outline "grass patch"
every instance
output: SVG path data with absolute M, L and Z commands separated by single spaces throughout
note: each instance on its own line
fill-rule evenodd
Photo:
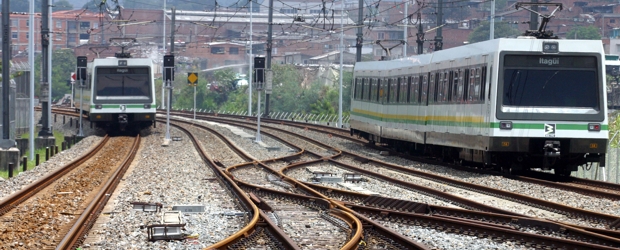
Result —
M 29 157 L 30 152 L 27 149 L 25 153 L 20 152 L 21 154 L 19 159 L 19 163 L 14 166 L 13 176 L 17 176 L 18 173 L 22 172 L 23 168 L 22 163 L 23 157 L 25 156 Z M 59 154 L 62 148 L 62 144 L 64 141 L 64 134 L 60 132 L 54 131 L 55 145 L 59 146 Z M 40 163 L 45 162 L 45 148 L 41 148 L 39 149 L 35 149 L 35 158 L 37 153 L 39 155 Z M 32 170 L 35 166 L 35 159 L 31 159 L 33 160 L 28 160 L 27 165 L 27 170 Z M 8 171 L 0 171 L 0 177 L 8 180 Z M 21 138 L 29 139 L 29 133 L 21 134 Z

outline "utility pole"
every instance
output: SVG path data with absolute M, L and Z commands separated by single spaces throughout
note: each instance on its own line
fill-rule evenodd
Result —
M 435 40 L 434 45 L 434 51 L 437 51 L 442 50 L 443 45 L 442 28 L 443 22 L 444 24 L 443 17 L 443 0 L 438 0 L 438 7 L 437 22 L 437 26 L 439 27 L 436 32 Z
M 167 0 L 164 0 L 163 17 L 163 32 L 162 36 L 163 48 L 163 52 L 165 55 L 166 51 L 166 41 L 165 43 L 166 37 L 166 4 Z M 165 94 L 165 82 L 162 82 L 161 100 L 162 104 L 162 109 L 165 109 L 166 107 Z
M 50 88 L 48 80 L 48 73 L 49 69 L 48 60 L 49 55 L 48 51 L 49 47 L 49 0 L 42 0 L 41 29 L 42 58 L 41 63 L 41 93 L 40 100 L 42 104 L 42 119 L 41 117 L 42 125 L 41 129 L 38 135 L 40 137 L 48 137 L 53 136 L 50 126 L 49 121 L 50 114 L 48 113 L 50 104 L 49 100 L 49 96 Z
M 495 0 L 491 0 L 491 7 L 490 24 L 490 38 L 488 39 L 493 40 L 494 38 L 494 33 L 495 15 Z
M 417 50 L 417 54 L 419 55 L 423 54 L 424 36 L 423 28 L 422 23 L 422 18 L 421 14 L 422 6 L 419 0 L 417 2 L 419 9 L 417 15 L 418 31 L 416 35 Z
M 340 27 L 341 31 L 340 38 L 340 49 L 339 53 L 340 57 L 340 61 L 339 82 L 339 92 L 338 113 L 338 120 L 337 127 L 343 127 L 342 124 L 342 112 L 343 92 L 342 94 L 343 88 L 343 56 L 344 46 L 343 42 L 344 34 L 343 20 L 344 12 L 344 8 L 345 0 L 342 0 L 341 5 L 341 17 L 340 21 L 341 23 Z
M 35 64 L 34 53 L 34 29 L 35 17 L 34 19 L 35 2 L 34 0 L 30 0 L 29 9 L 29 44 L 28 51 L 30 71 L 29 72 L 29 96 L 30 100 L 29 102 L 30 106 L 29 119 L 29 159 L 34 160 L 35 155 L 34 150 L 35 152 L 34 140 L 35 134 L 34 109 L 35 105 L 34 101 L 35 75 L 35 69 L 34 62 Z
M 363 14 L 364 16 L 363 11 L 365 7 L 364 2 L 364 0 L 359 0 L 358 7 L 358 21 L 356 48 L 356 62 L 361 62 L 361 58 L 363 42 L 363 21 L 364 19 Z
M 535 12 L 531 12 L 530 19 L 530 30 L 538 30 L 538 14 L 536 13 L 534 13 L 538 11 L 538 6 L 532 4 L 531 9 Z M 531 0 L 531 3 L 538 3 L 538 0 Z
M 2 99 L 2 140 L 9 140 L 10 126 L 10 114 L 9 116 L 10 108 L 9 96 L 10 90 L 10 58 L 11 60 L 10 45 L 11 38 L 9 35 L 11 32 L 10 22 L 9 17 L 10 17 L 9 6 L 9 0 L 2 0 L 2 24 L 3 28 L 2 39 L 2 51 L 5 53 L 2 53 Z M 30 25 L 32 26 L 32 22 Z
M 248 46 L 249 52 L 248 56 L 249 60 L 248 65 L 249 63 L 248 80 L 248 116 L 252 116 L 252 88 L 253 62 L 252 47 L 253 25 L 253 19 L 252 21 L 253 15 L 252 13 L 253 9 L 253 5 L 252 0 L 248 0 L 250 1 L 250 7 L 249 11 L 250 17 L 250 31 L 248 36 L 249 38 L 249 42 Z
M 405 42 L 404 46 L 403 47 L 403 58 L 407 57 L 407 53 L 408 37 L 408 31 L 407 33 L 409 23 L 409 19 L 407 18 L 408 12 L 408 4 L 409 0 L 405 0 L 404 7 L 404 19 L 406 23 L 405 24 L 403 27 L 404 27 L 403 39 Z
M 272 50 L 273 40 L 272 38 L 273 34 L 272 30 L 273 22 L 273 0 L 269 0 L 269 4 L 268 25 L 267 50 L 266 55 L 266 71 L 271 71 Z M 266 96 L 265 101 L 265 114 L 268 118 L 269 114 L 270 91 L 268 90 L 269 86 L 268 85 L 265 89 Z M 260 114 L 260 109 L 258 112 L 259 116 Z

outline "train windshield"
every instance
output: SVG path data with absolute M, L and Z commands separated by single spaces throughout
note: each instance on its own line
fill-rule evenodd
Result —
M 99 100 L 123 99 L 132 100 L 150 100 L 151 84 L 149 67 L 125 67 L 121 68 L 117 67 L 97 67 L 96 70 L 95 83 L 96 99 Z
M 525 107 L 535 107 L 586 108 L 599 110 L 599 89 L 596 58 L 592 56 L 585 57 L 551 56 L 540 56 L 506 55 L 504 64 L 502 105 L 506 106 Z

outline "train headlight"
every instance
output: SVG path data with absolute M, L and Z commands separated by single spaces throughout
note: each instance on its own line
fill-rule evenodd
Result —
M 500 129 L 511 130 L 512 128 L 512 122 L 510 121 L 503 121 L 501 122 L 500 123 Z
M 601 127 L 602 126 L 598 123 L 589 123 L 588 126 L 588 131 L 600 131 Z
M 144 108 L 146 109 L 150 109 L 151 108 L 151 104 L 144 104 Z
M 543 42 L 543 53 L 559 53 L 559 44 L 556 42 Z
M 102 109 L 102 105 L 98 104 L 99 105 L 95 105 L 95 109 Z

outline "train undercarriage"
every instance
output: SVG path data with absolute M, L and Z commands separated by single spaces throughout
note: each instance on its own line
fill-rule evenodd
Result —
M 594 152 L 587 153 L 585 149 L 580 146 L 583 142 L 571 139 L 525 138 L 527 146 L 518 150 L 511 151 L 493 150 L 479 150 L 438 145 L 423 144 L 399 140 L 380 138 L 365 132 L 352 130 L 351 134 L 366 139 L 372 144 L 379 143 L 398 152 L 413 155 L 432 157 L 447 162 L 479 168 L 494 169 L 509 174 L 513 174 L 534 169 L 553 170 L 556 175 L 569 176 L 572 171 L 577 171 L 579 166 L 587 164 L 598 163 L 600 167 L 605 167 L 605 151 L 598 149 Z M 606 145 L 604 140 L 586 140 L 586 144 L 590 145 L 594 143 Z

